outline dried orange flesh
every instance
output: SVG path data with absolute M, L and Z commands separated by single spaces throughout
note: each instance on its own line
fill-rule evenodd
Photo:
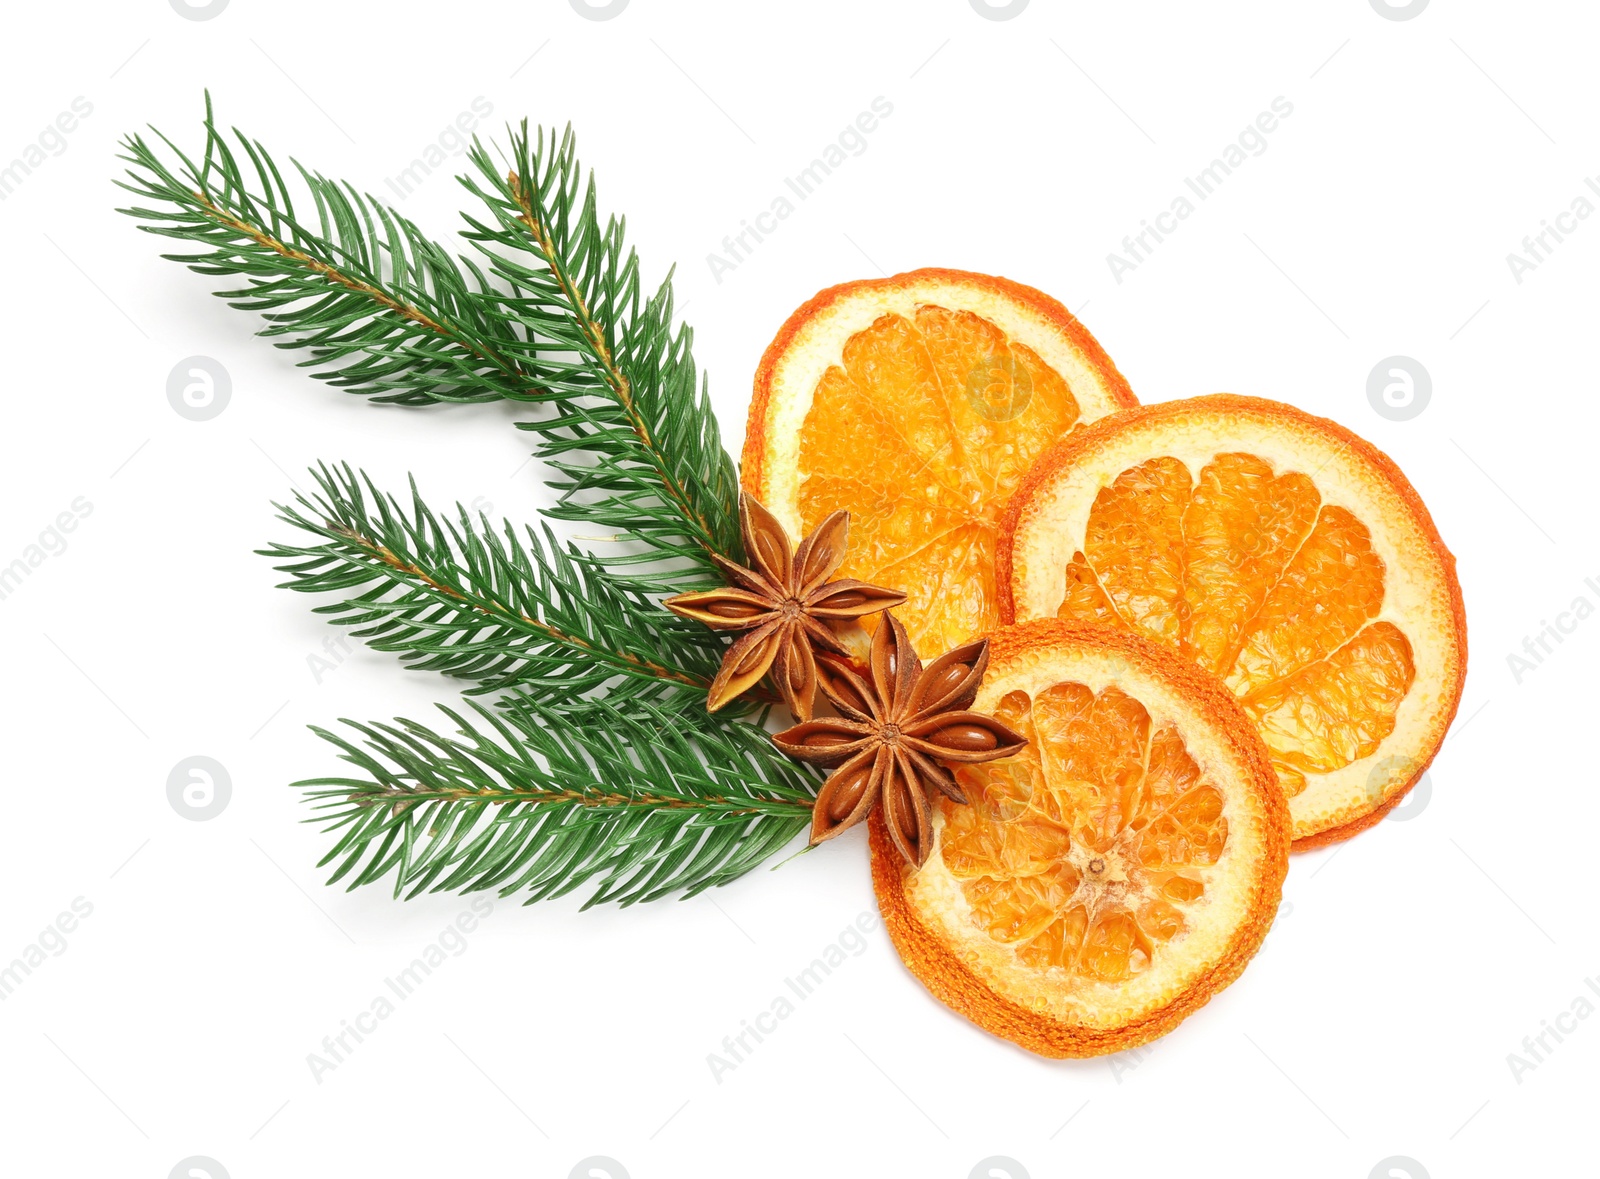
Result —
M 1133 399 L 1110 362 L 1064 308 L 1025 287 L 978 275 L 930 271 L 826 291 L 793 316 L 762 362 L 745 450 L 745 485 L 799 536 L 841 508 L 851 513 L 849 552 L 841 574 L 904 590 L 909 598 L 897 611 L 919 651 L 930 658 L 994 627 L 998 621 L 995 563 L 998 523 L 1008 501 L 1038 455 L 1079 425 Z
M 1188 659 L 1228 685 L 1264 740 L 1294 816 L 1296 837 L 1310 845 L 1345 836 L 1376 820 L 1421 776 L 1453 718 L 1465 672 L 1465 620 L 1454 564 L 1419 497 L 1392 461 L 1344 428 L 1273 401 L 1218 395 L 1132 409 L 1081 431 L 1041 458 L 1008 508 L 999 554 L 1002 610 L 1007 620 L 1048 617 L 1086 621 L 1142 636 Z
M 1194 473 L 1173 456 L 1155 456 L 1121 472 L 1094 500 L 1080 550 L 1073 553 L 1058 616 L 1134 630 L 1171 648 L 1227 681 L 1261 730 L 1287 795 L 1303 791 L 1307 773 L 1329 773 L 1370 755 L 1393 730 L 1398 707 L 1415 680 L 1411 645 L 1399 626 L 1376 620 L 1384 602 L 1384 562 L 1373 552 L 1369 528 L 1349 510 L 1325 504 L 1311 478 L 1299 472 L 1276 473 L 1271 463 L 1252 453 L 1220 453 Z
M 1291 821 L 1260 736 L 1222 683 L 1145 638 L 1090 625 L 1042 620 L 1000 629 L 991 637 L 991 662 L 974 707 L 994 714 L 1029 738 L 1029 746 L 1011 758 L 957 770 L 968 804 L 939 803 L 934 815 L 935 851 L 919 869 L 898 860 L 879 822 L 872 833 L 874 884 L 890 935 L 906 964 L 938 997 L 985 1028 L 1045 1055 L 1084 1056 L 1131 1047 L 1169 1030 L 1237 976 L 1258 947 L 1275 912 L 1287 863 Z
M 1069 979 L 1117 982 L 1149 969 L 1166 944 L 1187 930 L 1191 911 L 1205 903 L 1207 876 L 1226 848 L 1229 834 L 1222 793 L 1204 778 L 1174 725 L 1155 728 L 1145 707 L 1115 686 L 1096 693 L 1081 683 L 1060 683 L 1037 694 L 1011 691 L 995 707 L 996 716 L 1030 739 L 1029 748 L 1004 762 L 962 768 L 958 777 L 971 805 L 941 803 L 945 821 L 938 853 L 960 885 L 975 923 L 995 940 L 1015 947 L 1020 963 L 1041 970 L 1060 969 Z
M 1027 347 L 1009 341 L 996 326 L 975 314 L 924 305 L 911 318 L 888 314 L 846 340 L 840 364 L 829 368 L 818 384 L 801 435 L 799 455 L 801 532 L 808 532 L 836 509 L 851 511 L 850 549 L 841 575 L 904 589 L 910 597 L 899 611 L 919 651 L 938 654 L 997 625 L 993 561 L 999 515 L 1034 458 L 1079 421 L 1078 405 L 1061 377 Z

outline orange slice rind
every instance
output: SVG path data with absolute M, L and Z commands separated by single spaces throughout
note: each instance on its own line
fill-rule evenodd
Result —
M 1390 459 L 1345 428 L 1276 402 L 1223 394 L 1134 408 L 1079 432 L 1042 457 L 1009 506 L 999 550 L 1000 609 L 1006 621 L 1062 616 L 1140 634 L 1183 655 L 1225 682 L 1261 732 L 1290 805 L 1297 850 L 1342 839 L 1379 820 L 1421 776 L 1440 745 L 1458 707 L 1466 663 L 1465 615 L 1454 563 L 1419 496 Z
M 934 852 L 920 869 L 897 856 L 879 819 L 872 821 L 873 883 L 888 932 L 907 967 L 942 1001 L 980 1026 L 1039 1054 L 1056 1057 L 1092 1056 L 1137 1046 L 1165 1033 L 1235 979 L 1259 947 L 1279 905 L 1290 843 L 1288 811 L 1259 736 L 1222 683 L 1137 635 L 1048 619 L 1002 629 L 991 637 L 991 663 L 974 707 L 997 715 L 1030 736 L 1030 747 L 1012 758 L 957 770 L 968 806 L 939 800 L 934 817 Z
M 756 374 L 742 462 L 742 483 L 794 536 L 806 535 L 829 513 L 842 509 L 852 513 L 850 554 L 840 574 L 905 590 L 911 597 L 897 612 L 919 650 L 930 658 L 990 629 L 999 621 L 994 565 L 999 517 L 1036 457 L 1075 428 L 1136 402 L 1126 382 L 1094 339 L 1061 304 L 1036 290 L 998 277 L 928 268 L 886 279 L 850 283 L 824 290 L 793 313 L 766 351 Z

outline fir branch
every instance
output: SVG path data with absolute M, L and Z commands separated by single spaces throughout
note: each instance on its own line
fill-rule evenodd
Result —
M 145 202 L 126 210 L 147 231 L 188 243 L 196 252 L 167 255 L 203 274 L 243 280 L 220 295 L 236 307 L 262 313 L 278 346 L 303 350 L 324 381 L 391 403 L 514 399 L 547 405 L 547 416 L 528 423 L 561 497 L 549 515 L 618 533 L 626 550 L 603 558 L 465 512 L 441 520 L 412 491 L 409 509 L 349 467 L 319 471 L 320 493 L 278 510 L 310 539 L 268 547 L 292 589 L 341 595 L 318 610 L 409 665 L 471 681 L 470 693 L 499 693 L 496 710 L 471 702 L 476 722 L 445 709 L 461 731 L 446 737 L 416 723 L 352 725 L 354 738 L 318 730 L 364 775 L 303 782 L 338 841 L 325 859 L 351 887 L 393 875 L 396 892 L 493 889 L 539 899 L 595 883 L 591 904 L 697 892 L 745 873 L 809 825 L 817 777 L 773 748 L 760 726 L 704 713 L 703 694 L 725 651 L 722 639 L 660 609 L 657 593 L 721 580 L 713 557 L 743 558 L 737 519 L 738 481 L 692 358 L 689 329 L 674 330 L 670 279 L 647 299 L 620 220 L 600 220 L 593 181 L 583 184 L 572 136 L 513 134 L 508 174 L 475 142 L 471 158 L 480 175 L 462 180 L 488 207 L 487 221 L 467 220 L 480 261 L 454 256 L 374 198 L 294 164 L 316 217 L 302 220 L 280 170 L 259 143 L 218 133 L 207 96 L 205 153 L 197 164 L 158 134 L 180 163 L 170 168 L 141 136 L 125 139 L 126 188 Z
M 572 545 L 563 549 L 546 527 L 542 538 L 528 528 L 522 537 L 508 521 L 498 531 L 457 504 L 457 520 L 441 520 L 427 507 L 412 483 L 409 510 L 348 465 L 311 471 L 321 493 L 279 508 L 280 518 L 311 536 L 310 543 L 279 543 L 260 551 L 292 578 L 282 588 L 341 595 L 342 600 L 315 608 L 377 649 L 398 653 L 409 667 L 476 681 L 468 694 L 495 692 L 514 686 L 536 690 L 549 707 L 571 703 L 606 685 L 615 694 L 637 695 L 660 702 L 687 692 L 698 705 L 719 665 L 725 646 L 712 632 L 677 617 L 594 566 Z
M 670 276 L 648 300 L 642 294 L 638 257 L 625 243 L 625 225 L 618 218 L 601 219 L 593 178 L 584 181 L 572 133 L 530 136 L 526 122 L 511 138 L 509 172 L 498 167 L 480 143 L 469 154 L 480 175 L 462 179 L 491 214 L 488 222 L 469 216 L 465 237 L 483 249 L 490 271 L 511 288 L 497 300 L 524 340 L 508 351 L 543 391 L 555 417 L 521 425 L 539 436 L 539 453 L 561 476 L 550 485 L 562 494 L 551 516 L 620 531 L 641 545 L 637 552 L 602 558 L 612 566 L 654 565 L 629 573 L 640 584 L 659 590 L 721 580 L 708 554 L 742 558 L 737 522 L 737 473 L 724 449 L 704 384 L 698 385 L 687 326 L 674 333 Z
M 142 221 L 141 230 L 193 244 L 199 252 L 163 255 L 205 275 L 244 278 L 245 286 L 217 292 L 235 308 L 260 312 L 270 325 L 262 332 L 285 348 L 306 350 L 319 378 L 378 401 L 417 405 L 438 401 L 478 401 L 541 396 L 514 356 L 533 352 L 484 294 L 489 281 L 479 268 L 430 240 L 410 221 L 352 187 L 293 164 L 316 211 L 315 229 L 299 218 L 284 175 L 262 145 L 234 131 L 239 153 L 216 127 L 209 94 L 206 99 L 205 153 L 197 164 L 157 131 L 155 135 L 180 161 L 175 172 L 141 135 L 124 139 L 122 160 L 130 165 L 118 186 L 153 204 L 119 210 Z
M 814 773 L 778 753 L 759 727 L 718 721 L 694 709 L 670 715 L 642 701 L 591 703 L 586 716 L 555 715 L 533 696 L 524 694 L 502 713 L 475 706 L 477 723 L 441 706 L 460 731 L 445 737 L 416 722 L 365 725 L 346 721 L 363 742 L 318 729 L 363 776 L 319 778 L 300 783 L 324 814 L 313 820 L 342 835 L 321 864 L 339 862 L 329 884 L 348 877 L 350 889 L 392 876 L 396 896 L 443 890 L 525 893 L 527 902 L 564 895 L 592 881 L 597 887 L 586 903 L 650 901 L 681 889 L 687 897 L 746 873 L 808 827 L 816 784 Z
M 642 297 L 638 261 L 615 217 L 601 226 L 593 181 L 583 188 L 572 135 L 530 141 L 526 127 L 512 137 L 513 172 L 503 177 L 479 143 L 470 156 L 482 175 L 462 179 L 493 213 L 490 223 L 467 219 L 484 262 L 452 256 L 409 221 L 368 195 L 293 164 L 317 211 L 315 229 L 299 218 L 282 172 L 262 145 L 234 131 L 238 151 L 217 128 L 207 95 L 205 153 L 197 164 L 156 132 L 180 163 L 174 171 L 141 135 L 124 140 L 127 179 L 117 183 L 150 203 L 121 210 L 143 222 L 140 229 L 195 244 L 200 252 L 164 255 L 206 275 L 244 278 L 245 286 L 219 292 L 233 307 L 262 312 L 279 347 L 305 350 L 320 379 L 380 401 L 408 404 L 505 399 L 550 403 L 552 417 L 520 424 L 538 437 L 536 452 L 555 469 L 560 500 L 549 515 L 589 524 L 639 544 L 603 559 L 643 589 L 666 591 L 719 581 L 710 554 L 742 559 L 737 523 L 737 475 L 693 362 L 689 328 L 673 331 L 670 277 L 649 300 Z

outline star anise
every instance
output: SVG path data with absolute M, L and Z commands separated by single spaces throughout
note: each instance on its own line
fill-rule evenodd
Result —
M 754 497 L 740 493 L 741 532 L 751 569 L 712 555 L 731 583 L 728 588 L 679 594 L 664 601 L 666 608 L 719 630 L 745 630 L 749 632 L 732 644 L 708 690 L 707 709 L 713 712 L 752 687 L 770 671 L 778 691 L 797 720 L 810 720 L 818 677 L 813 647 L 845 656 L 848 651 L 826 622 L 852 620 L 887 609 L 905 600 L 906 594 L 853 579 L 828 580 L 844 561 L 848 534 L 848 512 L 834 512 L 794 549 L 782 526 Z
M 978 763 L 1013 755 L 1026 745 L 1026 739 L 990 716 L 969 710 L 989 662 L 987 639 L 967 644 L 942 655 L 924 669 L 902 624 L 886 613 L 873 638 L 869 661 L 870 683 L 836 661 L 823 662 L 820 689 L 842 716 L 804 722 L 774 736 L 773 741 L 790 756 L 836 768 L 821 786 L 814 808 L 810 842 L 815 845 L 861 822 L 881 803 L 889 838 L 907 861 L 920 866 L 932 851 L 930 793 L 935 790 L 959 804 L 968 801 L 943 762 Z

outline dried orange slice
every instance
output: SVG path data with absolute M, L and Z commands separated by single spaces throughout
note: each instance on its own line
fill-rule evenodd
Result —
M 1341 426 L 1276 402 L 1218 394 L 1134 409 L 1085 430 L 1040 459 L 1008 510 L 1000 551 L 1001 609 L 1008 621 L 1044 617 L 1076 618 L 1135 632 L 1175 650 L 1226 682 L 1264 737 L 1293 816 L 1297 850 L 1344 838 L 1379 820 L 1421 776 L 1440 745 L 1459 703 L 1466 662 L 1465 614 L 1453 560 L 1419 497 L 1392 460 Z
M 890 936 L 907 965 L 937 997 L 984 1028 L 1045 1056 L 1089 1056 L 1131 1048 L 1165 1033 L 1235 979 L 1259 947 L 1279 904 L 1290 844 L 1288 811 L 1260 737 L 1221 682 L 1141 637 L 1091 625 L 1044 620 L 999 630 L 991 638 L 989 669 L 974 705 L 1027 736 L 1031 744 L 1016 756 L 955 771 L 968 805 L 939 800 L 934 817 L 934 851 L 919 869 L 897 854 L 879 817 L 871 835 L 874 886 Z
M 918 650 L 930 658 L 994 627 L 998 621 L 994 567 L 998 522 L 1010 497 L 1038 455 L 1076 427 L 1136 402 L 1126 382 L 1092 337 L 1060 303 L 1037 291 L 1002 278 L 932 268 L 885 279 L 848 283 L 822 292 L 792 314 L 766 351 L 756 376 L 742 463 L 742 484 L 795 536 L 807 535 L 831 512 L 851 512 L 851 550 L 840 575 L 905 590 L 910 599 L 896 610 Z

